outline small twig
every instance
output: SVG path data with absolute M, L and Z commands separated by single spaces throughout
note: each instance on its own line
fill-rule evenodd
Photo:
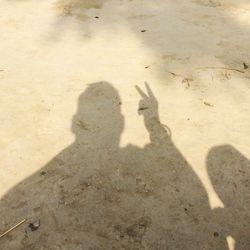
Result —
M 194 79 L 186 77 L 182 75 L 169 71 L 165 71 L 168 73 L 174 76 L 174 77 L 178 77 L 182 78 L 182 83 L 187 83 L 187 88 L 191 87 L 190 86 L 190 81 L 194 81 L 192 80 Z
M 148 107 L 142 107 L 137 110 L 140 111 L 141 111 L 149 109 Z
M 214 105 L 208 102 L 204 101 L 204 104 L 210 107 L 214 107 Z
M 6 231 L 2 234 L 0 235 L 0 239 L 1 238 L 16 228 L 22 224 L 27 220 L 25 219 L 24 219 L 17 224 Z
M 200 67 L 196 69 L 222 69 L 231 71 L 235 71 L 240 73 L 244 73 L 246 72 L 238 69 L 231 68 L 221 67 Z
M 170 71 L 165 71 L 168 73 L 174 76 L 175 77 L 177 77 L 186 78 L 183 76 Z

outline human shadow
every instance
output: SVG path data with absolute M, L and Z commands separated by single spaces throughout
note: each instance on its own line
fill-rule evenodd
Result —
M 16 221 L 26 218 L 26 223 L 0 240 L 0 249 L 136 249 L 216 249 L 217 243 L 214 238 L 214 227 L 209 216 L 211 213 L 206 192 L 198 177 L 172 141 L 170 130 L 161 124 L 158 111 L 158 102 L 150 88 L 146 84 L 147 94 L 137 86 L 137 90 L 142 97 L 138 110 L 139 114 L 143 117 L 145 125 L 150 137 L 150 143 L 143 148 L 132 145 L 121 148 L 119 144 L 121 134 L 124 128 L 124 118 L 121 112 L 121 102 L 118 92 L 109 82 L 98 82 L 89 85 L 84 93 L 79 97 L 77 111 L 72 120 L 72 130 L 75 135 L 75 141 L 56 156 L 44 167 L 11 189 L 0 201 L 0 212 L 2 219 L 0 226 L 1 230 L 10 228 Z M 34 228 L 31 223 L 39 221 L 39 226 Z
M 250 228 L 249 224 L 250 218 L 250 161 L 236 149 L 229 145 L 224 145 L 212 148 L 209 153 L 207 159 L 207 169 L 213 185 L 220 198 L 224 204 L 224 208 L 218 208 L 213 210 L 213 220 L 217 223 L 217 227 L 220 231 L 217 233 L 221 235 L 221 241 L 222 239 L 225 245 L 227 236 L 231 236 L 236 242 L 235 249 L 241 250 L 245 250 L 249 249 L 250 243 Z

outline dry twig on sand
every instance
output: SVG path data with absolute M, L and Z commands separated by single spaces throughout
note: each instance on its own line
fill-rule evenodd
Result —
M 0 239 L 1 238 L 6 235 L 13 230 L 22 224 L 27 220 L 25 219 L 24 219 L 18 223 L 14 226 L 9 229 L 2 234 L 0 235 Z
M 221 69 L 231 71 L 235 71 L 240 73 L 244 73 L 243 74 L 246 72 L 238 69 L 231 68 L 221 67 L 200 67 L 196 69 Z

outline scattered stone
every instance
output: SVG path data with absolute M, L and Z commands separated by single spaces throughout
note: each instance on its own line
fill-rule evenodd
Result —
M 188 88 L 192 85 L 189 83 L 193 81 L 193 79 L 192 78 L 184 78 L 182 81 L 183 84 L 186 84 L 186 88 Z
M 218 237 L 219 235 L 219 233 L 218 232 L 214 232 L 214 237 Z
M 145 233 L 147 228 L 151 225 L 152 221 L 152 219 L 150 217 L 146 216 L 141 218 L 133 224 L 126 229 L 126 231 L 125 231 L 128 236 L 132 238 L 136 238 L 141 239 Z
M 29 227 L 31 230 L 32 231 L 36 231 L 40 226 L 40 218 L 39 220 L 32 222 L 34 223 L 29 223 Z
M 244 70 L 248 69 L 249 67 L 244 61 L 243 64 Z

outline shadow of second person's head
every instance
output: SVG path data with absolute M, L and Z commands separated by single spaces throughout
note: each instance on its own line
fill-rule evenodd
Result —
M 207 157 L 207 170 L 215 190 L 224 204 L 224 208 L 214 210 L 215 219 L 217 223 L 219 222 L 226 236 L 232 236 L 236 241 L 236 249 L 249 249 L 250 241 L 249 234 L 250 236 L 250 224 L 249 226 L 250 217 L 250 161 L 236 149 L 229 145 L 225 145 L 221 146 L 218 146 L 211 149 Z
M 250 205 L 250 194 L 249 190 L 250 186 L 250 161 L 238 151 L 233 147 L 229 145 L 214 147 L 209 153 L 207 159 L 207 163 L 208 173 L 211 179 L 215 189 L 221 199 L 226 207 L 245 207 L 247 203 Z M 250 208 L 250 206 L 247 207 Z

